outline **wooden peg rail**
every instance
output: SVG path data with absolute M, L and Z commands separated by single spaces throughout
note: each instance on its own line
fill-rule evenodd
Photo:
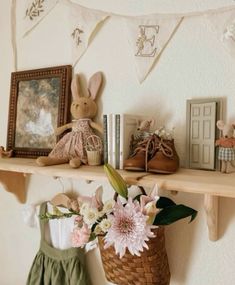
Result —
M 218 209 L 219 197 L 226 197 L 235 198 L 235 173 L 225 174 L 219 172 L 187 169 L 181 168 L 175 174 L 167 175 L 154 174 L 143 172 L 135 172 L 119 171 L 128 184 L 133 185 L 137 185 L 145 187 L 152 187 L 157 184 L 160 189 L 170 191 L 191 193 L 204 195 L 204 206 L 206 215 L 209 234 L 209 239 L 213 241 L 218 240 Z M 55 177 L 59 177 L 92 181 L 96 180 L 105 182 L 107 179 L 102 167 L 83 166 L 78 169 L 71 169 L 68 164 L 43 167 L 38 167 L 34 159 L 16 158 L 0 158 L 0 182 L 6 190 L 14 194 L 21 203 L 26 202 L 26 194 L 27 192 L 26 181 L 28 174 L 34 174 Z

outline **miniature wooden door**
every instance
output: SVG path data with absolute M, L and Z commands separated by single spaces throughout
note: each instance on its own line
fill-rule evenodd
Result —
M 189 145 L 189 168 L 210 169 L 215 169 L 215 136 L 216 130 L 215 126 L 216 122 L 216 102 L 209 102 L 207 103 L 199 103 L 191 104 L 190 113 L 190 122 Z

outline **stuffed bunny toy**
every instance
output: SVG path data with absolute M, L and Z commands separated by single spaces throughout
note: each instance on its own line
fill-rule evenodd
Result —
M 58 164 L 69 163 L 72 168 L 76 168 L 80 167 L 81 163 L 87 164 L 87 155 L 85 147 L 88 137 L 95 135 L 94 130 L 96 130 L 102 133 L 102 127 L 96 123 L 91 120 L 95 117 L 97 110 L 97 105 L 95 101 L 99 91 L 102 84 L 102 73 L 97 71 L 90 79 L 88 85 L 88 89 L 89 97 L 84 97 L 82 96 L 80 87 L 78 79 L 78 74 L 74 77 L 71 84 L 71 88 L 73 100 L 70 110 L 74 120 L 70 123 L 57 128 L 55 134 L 58 135 L 62 134 L 66 129 L 73 129 L 61 138 L 47 157 L 39 157 L 36 161 L 39 166 L 43 166 L 54 165 Z
M 220 139 L 216 140 L 216 146 L 219 146 L 219 150 L 218 159 L 221 160 L 221 172 L 225 173 L 229 173 L 229 168 L 234 166 L 233 165 L 233 161 L 235 160 L 235 150 L 234 145 L 235 147 L 235 143 L 234 132 L 235 126 L 233 123 L 232 125 L 226 124 L 221 120 L 217 121 L 217 128 L 222 131 L 222 136 Z

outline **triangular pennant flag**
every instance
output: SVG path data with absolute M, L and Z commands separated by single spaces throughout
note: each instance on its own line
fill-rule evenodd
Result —
M 24 12 L 25 10 L 24 21 L 24 30 L 23 34 L 24 36 L 28 34 L 47 14 L 54 8 L 58 1 L 59 0 L 26 0 L 25 3 L 25 7 Z
M 218 39 L 222 42 L 224 46 L 231 55 L 235 55 L 235 9 L 230 9 L 229 11 L 217 13 L 210 14 L 206 15 L 206 16 L 210 23 L 212 29 L 216 35 Z
M 91 36 L 95 33 L 95 31 L 99 24 L 105 20 L 109 15 L 109 14 L 99 11 L 85 8 L 79 5 L 70 3 L 70 8 L 70 34 L 72 50 L 73 64 L 75 65 L 79 59 L 84 53 L 88 46 L 91 40 Z
M 128 32 L 128 36 L 131 48 L 131 51 L 134 57 L 138 78 L 140 82 L 143 82 L 153 67 L 156 60 L 160 55 L 164 48 L 166 46 L 182 19 L 181 17 L 165 16 L 155 15 L 150 16 L 142 17 L 135 17 L 125 18 L 125 20 Z

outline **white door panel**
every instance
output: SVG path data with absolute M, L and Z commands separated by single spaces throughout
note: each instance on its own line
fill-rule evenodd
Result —
M 191 119 L 190 130 L 190 145 L 189 143 L 190 151 L 190 167 L 193 168 L 210 169 L 214 169 L 215 163 L 215 145 L 214 147 L 215 139 L 215 134 L 216 112 L 216 102 L 209 102 L 211 103 L 191 104 L 191 108 L 190 112 L 191 116 L 190 121 Z

